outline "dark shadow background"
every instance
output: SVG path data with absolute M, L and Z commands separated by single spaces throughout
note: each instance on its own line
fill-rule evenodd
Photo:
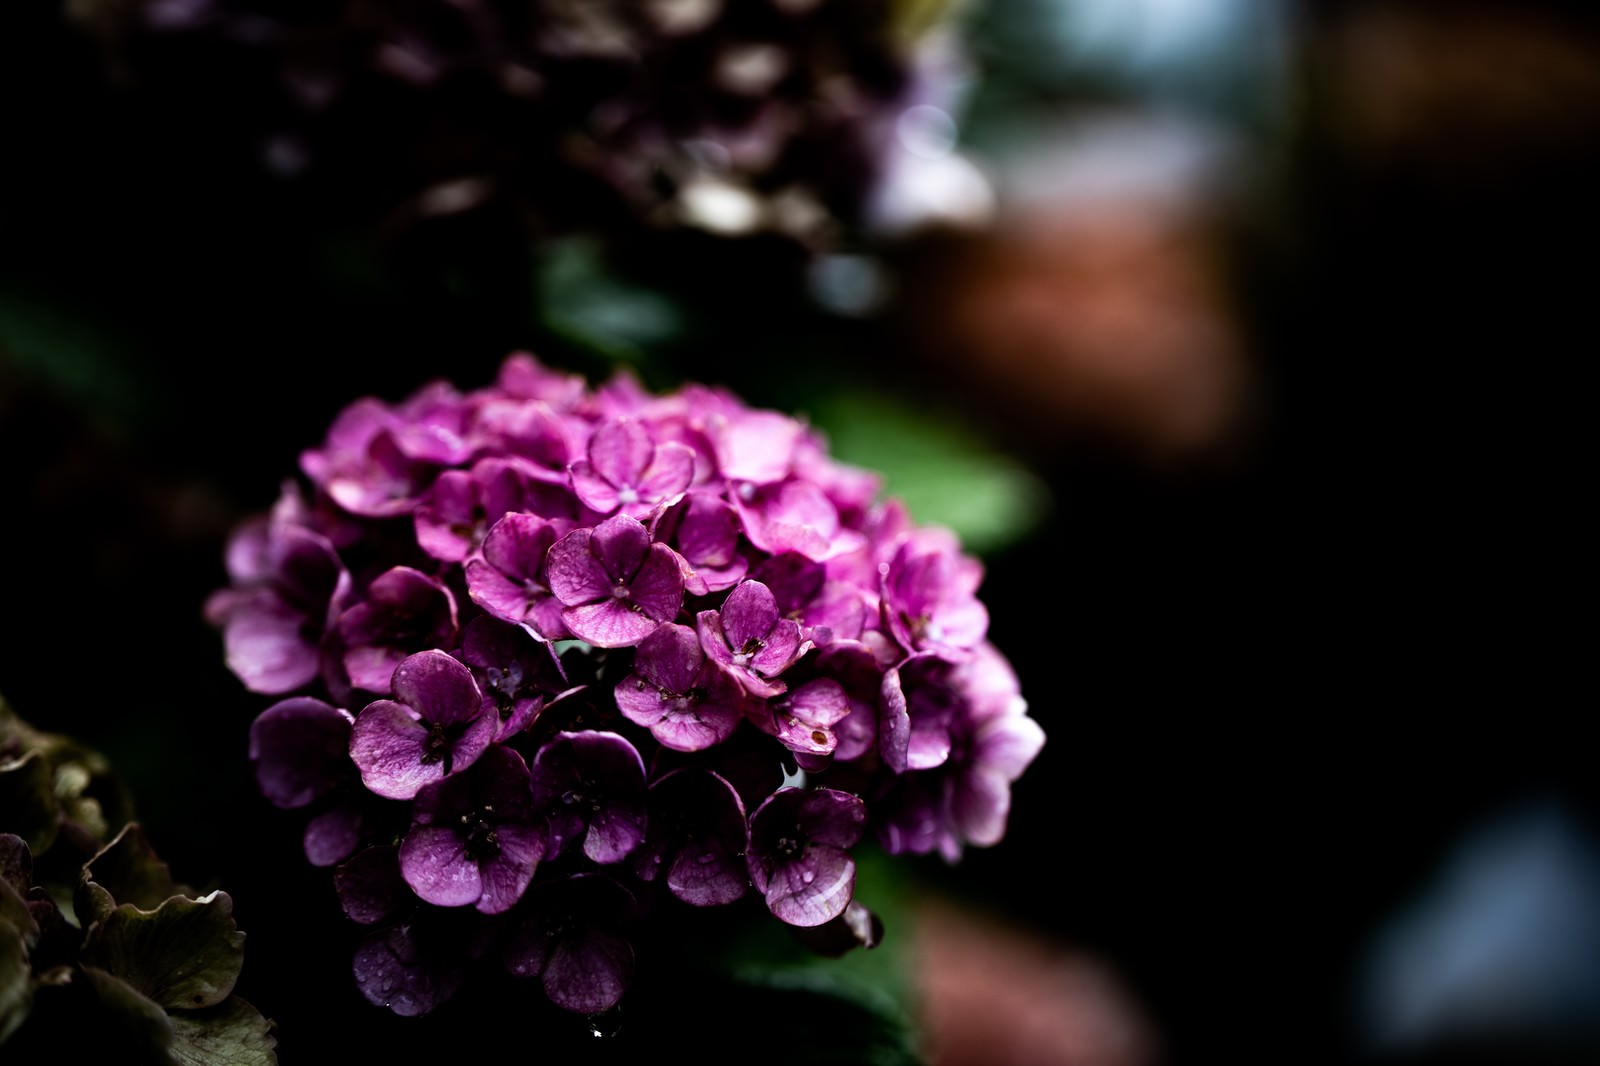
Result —
M 728 383 L 757 405 L 802 409 L 837 380 L 878 383 L 918 406 L 952 406 L 1050 488 L 1048 520 L 985 558 L 993 640 L 1013 661 L 1049 743 L 1017 788 L 1006 843 L 919 875 L 1097 955 L 1124 980 L 1172 1062 L 1594 1062 L 1600 1014 L 1376 1055 L 1351 1013 L 1375 933 L 1425 889 L 1461 836 L 1512 804 L 1550 797 L 1598 831 L 1589 678 L 1594 420 L 1579 379 L 1597 348 L 1594 254 L 1600 239 L 1600 29 L 1583 5 L 1339 1 L 1273 8 L 1285 45 L 1271 100 L 1217 111 L 1252 148 L 1250 181 L 1205 218 L 1204 262 L 1249 385 L 1227 425 L 1175 447 L 1147 422 L 1051 406 L 1025 374 L 982 389 L 1005 338 L 978 339 L 961 366 L 935 342 L 945 309 L 1005 253 L 1004 235 L 935 236 L 891 251 L 902 285 L 883 314 L 846 318 L 818 312 L 787 249 L 689 240 L 645 255 L 675 264 L 695 329 L 646 365 L 662 386 L 680 377 Z M 475 388 L 513 348 L 596 374 L 605 362 L 541 320 L 529 250 L 493 212 L 453 219 L 398 242 L 375 238 L 362 220 L 262 175 L 209 128 L 227 115 L 149 112 L 104 85 L 92 50 L 38 0 L 0 11 L 0 552 L 7 631 L 0 690 L 24 718 L 99 746 L 132 784 L 150 838 L 181 879 L 230 891 L 251 944 L 241 992 L 271 1017 L 305 1009 L 325 1024 L 365 1009 L 340 973 L 300 965 L 283 947 L 307 927 L 337 936 L 335 903 L 244 771 L 245 730 L 261 705 L 228 675 L 199 605 L 224 579 L 220 550 L 232 523 L 263 507 L 340 407 L 366 392 L 396 399 L 436 375 Z M 977 43 L 995 84 L 980 115 L 1151 99 L 1066 56 L 1052 83 L 1006 59 L 1006 27 L 1041 5 L 996 3 Z M 1118 351 L 1116 329 L 1085 347 Z M 280 977 L 311 1007 L 290 1007 Z

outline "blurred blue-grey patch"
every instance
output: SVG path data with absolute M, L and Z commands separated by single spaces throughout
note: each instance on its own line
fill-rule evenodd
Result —
M 1426 891 L 1379 932 L 1369 949 L 1359 988 L 1359 1033 L 1368 1051 L 1377 1055 L 1410 1054 L 1441 1046 L 1462 1047 L 1477 1043 L 1600 1046 L 1600 848 L 1586 826 L 1563 804 L 1542 799 L 1512 808 L 1467 835 L 1453 850 Z

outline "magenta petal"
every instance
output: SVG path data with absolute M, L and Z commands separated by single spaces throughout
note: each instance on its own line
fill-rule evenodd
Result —
M 351 766 L 349 752 L 352 720 L 348 714 L 317 698 L 299 697 L 279 701 L 261 713 L 250 726 L 248 751 L 262 795 L 277 807 L 288 809 L 303 807 L 328 794 L 348 777 Z
M 878 730 L 880 755 L 887 766 L 896 773 L 905 773 L 908 764 L 911 724 L 899 670 L 893 667 L 885 672 L 880 688 Z
M 980 728 L 975 744 L 975 760 L 1002 775 L 1008 780 L 1016 780 L 1037 756 L 1045 741 L 1044 731 L 1034 719 L 1020 712 L 987 722 Z
M 742 869 L 742 861 L 737 855 L 715 850 L 692 850 L 686 847 L 675 856 L 668 874 L 667 883 L 674 896 L 690 905 L 707 907 L 725 905 L 743 897 L 749 885 Z
M 398 848 L 393 845 L 379 845 L 367 848 L 354 855 L 335 871 L 334 880 L 342 910 L 351 920 L 364 925 L 373 925 L 395 916 L 416 901 L 401 875 L 397 856 Z
M 482 559 L 471 559 L 465 565 L 464 572 L 470 599 L 491 614 L 505 621 L 519 625 L 534 616 L 539 601 L 538 590 L 526 581 L 509 577 Z
M 573 530 L 554 542 L 547 554 L 547 576 L 551 592 L 565 605 L 582 605 L 609 597 L 614 586 L 614 578 L 601 563 L 592 550 L 593 531 L 586 527 Z
M 790 470 L 803 427 L 798 421 L 779 412 L 763 411 L 741 411 L 728 418 L 718 419 L 713 428 L 718 465 L 726 478 L 764 484 L 781 480 Z
M 418 546 L 429 555 L 441 561 L 459 563 L 470 554 L 474 546 L 475 511 L 479 506 L 480 486 L 471 475 L 463 471 L 447 470 L 440 474 L 414 512 L 413 521 Z
M 584 505 L 601 514 L 608 514 L 616 510 L 622 502 L 618 486 L 597 472 L 591 463 L 583 459 L 572 464 L 570 472 L 573 491 Z
M 703 751 L 728 739 L 742 720 L 744 712 L 740 703 L 742 692 L 729 678 L 727 685 L 729 691 L 721 702 L 703 702 L 691 712 L 666 716 L 649 727 L 655 739 L 665 747 L 682 752 Z
M 413 825 L 400 846 L 399 858 L 403 877 L 421 899 L 442 906 L 463 906 L 477 902 L 484 892 L 478 864 L 466 855 L 464 839 L 451 827 Z
M 953 784 L 951 800 L 951 815 L 956 829 L 966 841 L 978 846 L 988 846 L 999 842 L 1004 836 L 1010 809 L 1010 781 L 1005 775 L 986 768 L 963 776 Z
M 639 521 L 620 513 L 592 528 L 591 549 L 607 573 L 615 580 L 625 580 L 631 578 L 643 562 L 651 544 L 650 535 Z
M 342 661 L 351 682 L 354 686 L 370 693 L 390 692 L 392 675 L 407 654 L 404 650 L 380 646 L 359 646 L 345 651 Z
M 482 705 L 482 693 L 469 668 L 451 655 L 437 650 L 427 650 L 409 656 L 395 670 L 392 683 L 395 699 L 424 712 L 429 721 L 440 723 L 453 723 L 467 720 L 478 714 Z
M 263 589 L 247 597 L 241 597 L 226 623 L 224 633 L 226 664 L 249 690 L 268 695 L 283 694 L 305 685 L 317 675 L 319 664 L 317 644 L 304 636 L 306 619 L 303 613 L 285 604 L 269 591 Z
M 483 554 L 486 561 L 505 574 L 528 578 L 537 575 L 549 548 L 556 538 L 556 529 L 551 523 L 537 515 L 516 512 L 504 515 L 491 526 L 483 541 Z
M 503 823 L 494 830 L 500 855 L 481 866 L 482 895 L 476 904 L 478 910 L 486 914 L 504 913 L 519 901 L 531 882 L 535 871 L 545 852 L 546 838 L 542 830 L 534 826 Z
M 619 1001 L 631 982 L 635 966 L 635 955 L 631 944 L 623 935 L 602 929 L 587 929 L 564 939 L 550 957 L 543 972 L 543 988 L 551 1002 L 564 1009 L 585 1014 L 595 1014 L 609 1009 Z
M 666 443 L 657 448 L 654 460 L 640 481 L 638 487 L 641 501 L 667 506 L 676 501 L 689 487 L 693 479 L 695 458 L 692 450 L 682 444 Z
M 626 857 L 644 838 L 645 818 L 643 810 L 612 808 L 601 811 L 591 822 L 584 846 L 584 853 L 594 861 L 604 864 L 615 863 Z
M 773 914 L 788 924 L 805 927 L 820 925 L 842 914 L 853 897 L 856 863 L 842 850 L 817 848 L 807 851 L 804 861 L 781 865 L 775 871 L 765 890 L 766 903 Z
M 350 753 L 367 788 L 378 795 L 392 799 L 411 799 L 422 786 L 443 776 L 443 763 L 423 761 L 426 750 L 427 731 L 410 708 L 391 700 L 378 700 L 368 705 L 357 717 L 352 727 Z
M 353 960 L 353 972 L 357 986 L 368 1001 L 402 1016 L 419 1016 L 429 1012 L 449 999 L 462 983 L 466 972 L 459 962 L 438 960 L 418 942 L 418 928 L 413 925 L 401 925 L 376 930 L 357 947 Z
M 770 589 L 760 581 L 746 580 L 729 593 L 720 610 L 721 624 L 728 644 L 736 653 L 749 642 L 763 642 L 779 617 L 775 599 Z
M 664 544 L 654 544 L 629 583 L 631 597 L 641 610 L 658 621 L 671 621 L 679 612 L 683 599 L 683 578 L 677 555 Z
M 794 660 L 801 644 L 800 630 L 797 622 L 786 618 L 777 620 L 767 634 L 761 647 L 751 659 L 749 664 L 752 669 L 763 675 L 770 677 L 782 672 Z
M 657 628 L 660 623 L 634 609 L 624 601 L 613 599 L 564 609 L 561 616 L 564 623 L 574 636 L 598 647 L 625 647 L 637 644 Z
M 616 419 L 600 425 L 595 431 L 588 444 L 588 457 L 596 471 L 614 486 L 636 486 L 652 456 L 654 448 L 648 429 L 638 421 L 631 419 Z
M 687 693 L 694 685 L 704 661 L 704 654 L 695 631 L 688 626 L 668 622 L 660 627 L 638 646 L 634 663 L 636 671 L 657 686 L 674 693 Z
M 304 853 L 311 864 L 320 867 L 332 866 L 350 857 L 361 843 L 363 822 L 359 808 L 352 804 L 342 804 L 330 808 L 312 817 L 305 828 L 302 841 Z

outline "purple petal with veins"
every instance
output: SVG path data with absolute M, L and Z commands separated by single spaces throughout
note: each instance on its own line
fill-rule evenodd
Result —
M 468 668 L 444 652 L 433 650 L 410 655 L 394 672 L 395 699 L 373 701 L 355 718 L 349 750 L 368 789 L 387 799 L 412 799 L 420 788 L 469 766 L 491 745 L 499 718 L 484 698 Z

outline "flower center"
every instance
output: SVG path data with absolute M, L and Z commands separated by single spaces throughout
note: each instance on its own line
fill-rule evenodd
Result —
M 452 772 L 454 735 L 459 732 L 458 728 L 440 723 L 429 723 L 428 733 L 423 743 L 423 753 L 420 761 L 427 766 L 443 762 L 443 772 L 446 777 Z
M 480 810 L 461 815 L 461 822 L 465 832 L 464 850 L 468 857 L 477 862 L 491 860 L 499 854 L 500 849 L 495 828 L 487 819 L 487 815 L 492 814 L 492 807 L 486 805 Z

